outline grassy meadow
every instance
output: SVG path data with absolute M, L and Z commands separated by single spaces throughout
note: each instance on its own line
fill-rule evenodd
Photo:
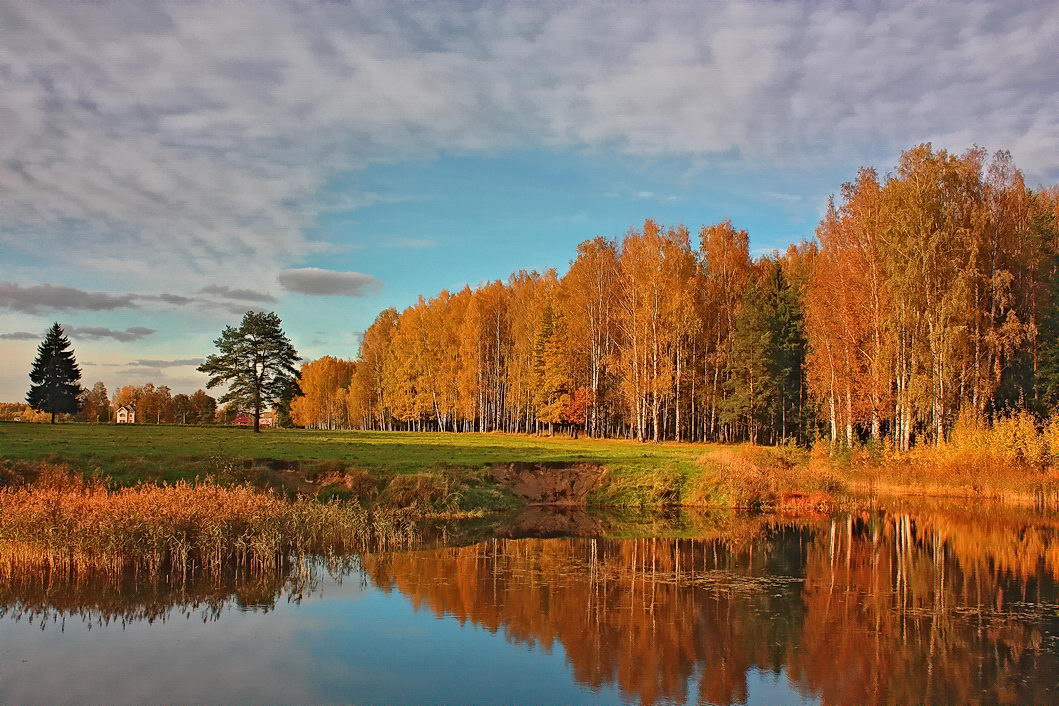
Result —
M 518 462 L 598 465 L 608 470 L 608 482 L 599 501 L 618 505 L 648 504 L 660 473 L 670 484 L 694 476 L 702 469 L 698 461 L 708 449 L 708 444 L 641 444 L 633 441 L 501 434 L 470 434 L 269 429 L 257 434 L 240 427 L 0 423 L 0 459 L 11 465 L 40 463 L 63 464 L 82 474 L 105 477 L 112 486 L 212 478 L 221 482 L 249 483 L 284 490 L 292 494 L 322 494 L 326 497 L 373 496 L 395 505 L 409 505 L 418 500 L 435 508 L 502 510 L 517 506 L 519 501 L 491 478 L 490 464 Z
M 411 473 L 450 466 L 476 468 L 495 463 L 523 461 L 542 462 L 596 463 L 617 470 L 649 470 L 661 464 L 691 465 L 705 450 L 706 444 L 643 444 L 631 441 L 521 435 L 430 432 L 323 431 L 300 429 L 265 429 L 260 435 L 241 427 L 201 427 L 185 426 L 0 423 L 0 459 L 61 462 L 83 469 L 98 467 L 120 482 L 188 479 L 217 471 L 225 462 L 263 460 L 296 461 L 303 465 L 337 463 L 372 471 Z
M 1047 426 L 1043 431 L 1016 417 L 987 429 L 958 428 L 951 443 L 899 453 L 882 449 L 832 450 L 824 443 L 811 450 L 788 447 L 678 443 L 645 444 L 624 440 L 472 433 L 328 431 L 271 428 L 258 435 L 239 427 L 0 423 L 0 486 L 32 481 L 39 468 L 63 466 L 82 476 L 100 479 L 111 489 L 209 479 L 223 486 L 245 485 L 295 498 L 355 500 L 362 505 L 413 509 L 425 515 L 449 515 L 514 510 L 525 502 L 493 476 L 492 464 L 524 463 L 590 467 L 604 470 L 587 498 L 588 504 L 616 507 L 676 505 L 758 508 L 814 508 L 881 495 L 913 495 L 1003 499 L 1023 503 L 1059 504 L 1059 469 L 1056 464 L 1059 434 Z

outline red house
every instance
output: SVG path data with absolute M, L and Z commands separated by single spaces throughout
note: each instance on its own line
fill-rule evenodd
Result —
M 264 428 L 270 428 L 276 425 L 276 416 L 275 412 L 267 411 L 261 413 L 260 426 Z M 241 414 L 232 420 L 232 425 L 243 426 L 253 426 L 254 420 L 253 416 L 248 414 Z

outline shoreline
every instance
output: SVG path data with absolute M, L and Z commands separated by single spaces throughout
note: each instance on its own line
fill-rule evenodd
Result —
M 837 450 L 818 443 L 814 448 L 686 443 L 642 444 L 621 440 L 501 434 L 275 430 L 253 435 L 241 429 L 102 425 L 42 425 L 0 423 L 0 487 L 30 484 L 47 467 L 60 467 L 113 489 L 210 480 L 220 486 L 247 486 L 291 499 L 301 497 L 323 501 L 354 501 L 361 506 L 411 510 L 423 517 L 473 517 L 547 504 L 610 508 L 712 507 L 754 509 L 788 509 L 870 505 L 875 498 L 925 498 L 997 501 L 1012 505 L 1059 508 L 1059 473 L 1047 466 L 1022 464 L 987 448 L 931 447 L 900 453 L 878 449 Z

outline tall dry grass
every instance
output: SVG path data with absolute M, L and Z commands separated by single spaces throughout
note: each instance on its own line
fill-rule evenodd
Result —
M 811 463 L 811 456 L 803 449 L 785 446 L 773 447 L 744 444 L 716 449 L 699 459 L 703 471 L 685 492 L 685 505 L 722 505 L 740 508 L 802 509 L 807 510 L 834 506 L 837 497 L 846 490 L 846 483 L 829 466 Z
M 50 467 L 41 472 L 33 483 L 0 489 L 0 577 L 28 570 L 46 570 L 53 574 L 141 572 L 150 575 L 169 573 L 218 574 L 230 568 L 255 571 L 270 570 L 300 554 L 324 554 L 407 545 L 415 539 L 416 525 L 407 513 L 384 509 L 367 510 L 355 504 L 322 503 L 306 499 L 290 500 L 246 486 L 224 487 L 211 481 L 181 482 L 170 485 L 143 485 L 111 491 L 99 480 L 85 480 L 63 467 Z
M 947 441 L 937 445 L 922 445 L 905 452 L 896 450 L 888 444 L 851 450 L 834 450 L 821 442 L 813 451 L 811 464 L 833 469 L 856 491 L 889 494 L 910 494 L 991 498 L 1029 504 L 1059 506 L 1059 415 L 1039 422 L 1031 413 L 1023 411 L 999 417 L 991 423 L 970 412 L 963 412 L 955 423 Z

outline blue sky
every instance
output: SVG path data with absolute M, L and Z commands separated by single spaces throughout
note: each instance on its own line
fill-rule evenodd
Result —
M 304 356 L 355 355 L 356 337 L 383 307 L 409 305 L 418 295 L 504 277 L 517 268 L 565 267 L 579 241 L 599 235 L 615 237 L 649 217 L 696 228 L 728 218 L 748 231 L 757 254 L 810 235 L 828 197 L 864 163 L 890 169 L 901 150 L 925 140 L 949 149 L 1010 149 L 1031 184 L 1059 181 L 1058 6 L 1051 2 L 693 3 L 150 3 L 0 3 L 0 199 L 0 401 L 21 399 L 38 334 L 54 319 L 69 326 L 89 385 L 154 382 L 190 392 L 203 383 L 192 362 L 210 352 L 210 340 L 245 307 L 276 309 Z

